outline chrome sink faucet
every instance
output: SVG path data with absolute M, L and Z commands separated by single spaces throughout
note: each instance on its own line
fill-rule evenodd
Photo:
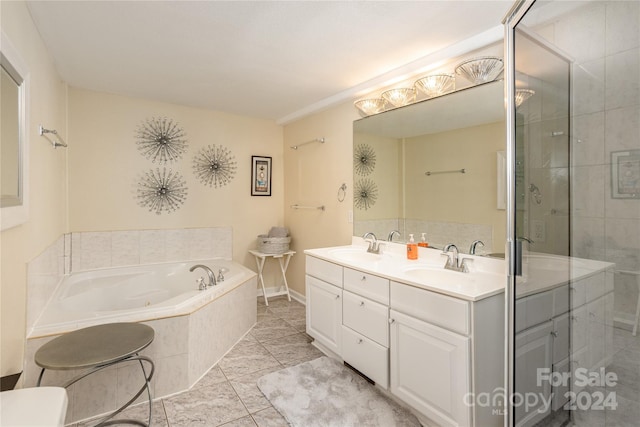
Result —
M 209 281 L 206 285 L 207 287 L 214 286 L 217 284 L 216 280 L 215 275 L 211 269 L 208 266 L 200 264 L 198 264 L 193 266 L 188 270 L 192 273 L 195 269 L 200 268 L 204 269 L 206 271 L 209 278 Z
M 387 239 L 388 242 L 392 242 L 393 240 L 393 236 L 395 235 L 399 236 L 401 235 L 399 231 L 398 230 L 394 230 L 390 232 Z
M 480 240 L 476 240 L 471 243 L 471 244 L 469 252 L 470 255 L 474 255 L 476 254 L 477 246 L 479 245 L 483 247 L 485 246 L 483 242 Z
M 368 232 L 363 235 L 364 240 L 369 242 L 369 246 L 368 247 L 367 252 L 377 254 L 379 254 L 380 249 L 379 247 L 379 243 L 374 233 L 370 232 Z M 368 238 L 372 238 L 369 241 Z
M 469 258 L 463 258 L 460 263 L 459 256 L 459 252 L 457 246 L 453 244 L 447 244 L 443 250 L 442 255 L 447 256 L 447 261 L 444 267 L 446 269 L 459 272 L 469 273 L 468 262 L 473 260 Z

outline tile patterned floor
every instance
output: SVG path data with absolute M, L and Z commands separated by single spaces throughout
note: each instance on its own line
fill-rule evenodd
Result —
M 258 316 L 257 323 L 247 336 L 240 342 L 204 377 L 190 390 L 175 396 L 154 401 L 152 426 L 157 427 L 217 426 L 232 427 L 284 427 L 288 425 L 284 419 L 264 397 L 256 385 L 257 378 L 274 371 L 320 357 L 322 353 L 310 344 L 311 339 L 305 332 L 305 306 L 295 301 L 288 302 L 286 297 L 269 298 L 269 307 L 265 306 L 263 298 L 259 298 L 257 304 Z M 139 405 L 123 412 L 118 418 L 146 419 L 149 406 Z M 79 424 L 75 427 L 84 427 L 85 424 Z

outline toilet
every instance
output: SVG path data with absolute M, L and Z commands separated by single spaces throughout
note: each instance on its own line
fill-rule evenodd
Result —
M 5 391 L 0 393 L 0 426 L 40 426 L 45 427 L 64 426 L 68 401 L 66 389 L 59 387 L 37 387 L 35 388 L 28 388 Z

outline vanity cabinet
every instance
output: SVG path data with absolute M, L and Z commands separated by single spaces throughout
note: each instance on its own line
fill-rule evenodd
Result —
M 474 397 L 481 393 L 499 393 L 503 386 L 504 364 L 504 294 L 500 293 L 478 301 L 470 301 L 449 296 L 352 268 L 307 255 L 306 276 L 307 298 L 307 333 L 315 339 L 314 344 L 327 353 L 344 361 L 414 409 L 418 415 L 444 426 L 503 426 L 502 406 L 497 407 L 474 405 Z
M 342 349 L 342 267 L 316 258 L 307 257 L 307 273 L 305 279 L 306 296 L 307 300 L 306 317 L 306 329 L 308 334 L 327 350 L 339 355 Z
M 579 278 L 551 289 L 519 298 L 516 303 L 516 357 L 515 372 L 516 392 L 521 394 L 534 393 L 547 399 L 552 398 L 551 407 L 545 411 L 539 412 L 542 406 L 531 407 L 525 412 L 524 407 L 515 407 L 516 426 L 521 427 L 533 426 L 554 411 L 561 409 L 569 400 L 568 391 L 578 393 L 582 390 L 569 381 L 551 385 L 550 381 L 544 381 L 538 385 L 538 372 L 540 368 L 553 373 L 554 378 L 561 378 L 562 374 L 572 375 L 577 368 L 584 368 L 591 372 L 596 372 L 599 367 L 606 366 L 612 355 L 613 342 L 612 327 L 612 303 L 613 299 L 612 270 L 602 270 L 594 274 Z

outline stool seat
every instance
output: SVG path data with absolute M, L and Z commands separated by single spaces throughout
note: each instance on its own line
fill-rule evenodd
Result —
M 42 368 L 57 370 L 69 370 L 95 367 L 113 363 L 133 355 L 150 345 L 154 338 L 154 329 L 148 326 L 138 323 L 113 323 L 94 326 L 74 331 L 59 337 L 43 345 L 35 354 L 35 363 Z

